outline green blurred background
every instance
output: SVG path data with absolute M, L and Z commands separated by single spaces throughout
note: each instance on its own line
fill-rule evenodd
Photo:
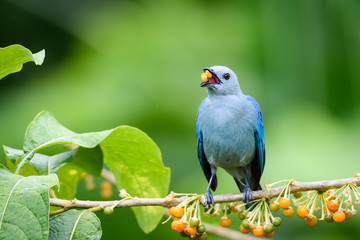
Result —
M 164 164 L 172 169 L 170 189 L 177 192 L 204 192 L 207 184 L 197 160 L 195 134 L 195 119 L 197 108 L 207 92 L 199 86 L 203 66 L 226 65 L 236 72 L 243 91 L 257 99 L 263 112 L 267 157 L 262 184 L 292 178 L 301 181 L 308 181 L 351 177 L 355 172 L 359 172 L 360 100 L 360 1 L 323 0 L 271 1 L 224 1 L 186 0 L 182 1 L 140 0 L 126 1 L 104 0 L 53 1 L 37 0 L 2 0 L 0 12 L 1 32 L 1 48 L 15 43 L 21 44 L 35 52 L 46 48 L 45 63 L 38 68 L 28 62 L 20 73 L 13 74 L 0 81 L 0 144 L 21 148 L 26 126 L 43 108 L 53 113 L 62 124 L 77 132 L 101 131 L 125 124 L 140 128 L 152 137 L 162 151 Z M 321 222 L 315 227 L 310 228 L 299 218 L 284 219 L 283 224 L 276 232 L 275 239 L 356 239 L 360 234 L 360 216 L 356 215 L 350 220 L 340 224 Z M 103 239 L 181 239 L 170 228 L 170 224 L 160 225 L 153 233 L 146 235 L 141 232 L 130 209 L 120 209 L 110 218 L 98 213 L 102 221 Z M 224 171 L 220 170 L 218 194 L 238 191 L 234 182 Z M 99 199 L 99 192 L 87 192 L 82 181 L 79 186 L 78 199 Z M 232 229 L 237 229 L 240 223 L 234 214 Z M 2 152 L 0 162 L 5 162 Z

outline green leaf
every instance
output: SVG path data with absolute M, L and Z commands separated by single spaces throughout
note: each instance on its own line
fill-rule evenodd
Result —
M 75 155 L 75 159 L 70 163 L 63 166 L 58 170 L 58 175 L 61 180 L 61 186 L 67 186 L 64 198 L 72 195 L 70 194 L 75 191 L 79 176 L 79 172 L 71 168 L 72 164 L 78 163 L 79 169 L 85 168 L 87 160 L 92 159 L 97 164 L 103 153 L 104 160 L 111 169 L 115 176 L 119 188 L 124 188 L 133 196 L 148 198 L 154 198 L 167 196 L 170 179 L 170 170 L 163 165 L 160 150 L 150 137 L 138 129 L 127 126 L 121 126 L 115 129 L 99 132 L 79 134 L 75 133 L 61 125 L 57 121 L 50 113 L 44 111 L 39 113 L 32 123 L 28 126 L 25 136 L 23 149 L 24 153 L 21 158 L 16 160 L 17 165 L 15 173 L 18 173 L 22 167 L 26 165 L 32 157 L 36 155 L 35 152 L 45 147 L 57 144 L 71 143 L 81 146 L 78 150 L 80 156 Z M 163 207 L 139 207 L 133 208 L 134 213 L 141 228 L 145 233 L 152 232 L 163 216 Z M 101 170 L 100 164 L 93 170 Z M 99 148 L 97 145 L 101 146 L 102 154 Z
M 80 147 L 78 148 L 72 164 L 78 169 L 94 176 L 100 176 L 103 166 L 103 154 L 101 149 L 100 146 L 96 146 L 93 148 L 86 148 Z
M 64 166 L 65 164 L 72 163 L 73 168 L 81 171 L 86 172 L 94 176 L 100 176 L 103 165 L 103 159 L 102 152 L 99 146 L 95 146 L 97 147 L 87 149 L 80 147 L 75 149 L 51 156 L 48 156 L 43 154 L 35 153 L 31 159 L 29 163 L 33 166 L 38 175 L 46 175 L 52 173 L 57 173 L 60 167 Z M 24 154 L 23 150 L 15 149 L 7 146 L 3 146 L 4 150 L 7 160 L 12 163 L 11 167 L 16 164 L 17 161 L 21 160 L 21 156 Z
M 63 199 L 72 199 L 76 196 L 78 182 L 80 181 L 81 172 L 72 164 L 71 163 L 65 165 L 58 170 L 57 174 L 59 179 L 60 187 L 60 191 L 59 191 L 55 193 L 56 197 Z
M 63 213 L 54 216 L 50 218 L 50 229 L 49 240 L 57 240 L 70 239 L 68 240 L 77 239 L 100 239 L 102 234 L 101 225 L 100 221 L 94 213 L 89 210 L 80 211 L 76 210 L 70 210 Z
M 35 176 L 25 177 L 13 174 L 0 164 L 0 233 L 1 239 L 47 239 L 49 232 L 49 195 L 48 190 L 53 186 L 58 185 L 58 180 L 55 174 L 44 176 Z
M 104 156 L 104 161 L 114 173 L 119 189 L 124 188 L 133 196 L 145 198 L 155 198 L 167 196 L 170 179 L 170 170 L 163 165 L 160 150 L 148 135 L 136 128 L 126 126 L 122 126 L 117 128 L 104 140 L 100 143 Z M 142 230 L 147 234 L 156 228 L 163 215 L 163 208 L 150 206 L 148 207 L 140 207 L 132 208 L 136 216 L 138 222 Z
M 30 50 L 20 45 L 16 44 L 17 45 L 12 45 L 7 47 L 1 48 L 0 49 L 0 79 L 1 79 L 10 74 L 13 73 L 20 71 L 22 69 L 22 65 L 27 62 L 31 61 L 35 62 L 36 65 L 40 65 L 43 63 L 45 56 L 45 50 L 41 50 L 40 52 L 33 54 L 32 54 Z
M 23 153 L 23 151 L 21 150 L 15 149 L 5 146 L 3 146 L 6 157 L 7 165 L 10 171 L 14 172 L 15 170 L 16 165 L 16 161 L 20 158 Z M 31 164 L 27 163 L 21 168 L 20 175 L 24 176 L 39 175 Z
M 20 175 L 26 176 L 31 175 L 47 175 L 51 173 L 57 173 L 58 175 L 60 186 L 60 191 L 55 193 L 57 197 L 64 199 L 71 199 L 75 197 L 78 183 L 82 172 L 88 173 L 94 176 L 100 176 L 103 165 L 103 158 L 101 148 L 98 146 L 89 149 L 80 147 L 75 149 L 51 156 L 48 156 L 43 154 L 35 153 L 31 160 L 21 168 Z M 3 146 L 9 169 L 14 171 L 16 162 L 23 155 L 24 151 L 4 146 Z
M 58 154 L 51 156 L 49 156 L 37 153 L 32 157 L 29 163 L 31 164 L 38 175 L 47 175 L 53 173 L 57 173 L 58 169 L 67 163 L 72 162 L 77 152 L 77 148 L 73 150 L 69 151 Z M 16 165 L 17 160 L 22 158 L 21 157 L 24 153 L 23 151 L 5 146 L 3 146 L 4 150 L 7 160 Z
M 99 132 L 95 132 L 79 134 L 72 131 L 68 129 L 63 126 L 48 112 L 42 110 L 29 125 L 26 131 L 25 136 L 23 148 L 24 154 L 17 165 L 15 173 L 18 174 L 23 165 L 27 163 L 31 159 L 35 152 L 43 148 L 56 144 L 61 144 L 68 143 L 75 144 L 82 147 L 87 148 L 93 148 L 99 144 L 107 135 L 113 131 L 109 130 Z

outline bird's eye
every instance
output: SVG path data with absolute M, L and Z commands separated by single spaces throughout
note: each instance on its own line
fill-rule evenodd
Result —
M 227 80 L 230 78 L 230 74 L 229 73 L 225 73 L 224 75 L 223 73 L 223 78 Z

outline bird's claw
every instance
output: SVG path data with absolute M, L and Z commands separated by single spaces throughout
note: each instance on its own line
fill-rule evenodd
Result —
M 213 196 L 210 189 L 208 189 L 205 193 L 205 202 L 204 206 L 207 207 L 211 208 L 209 207 L 214 206 L 214 201 Z
M 246 205 L 249 205 L 249 203 L 252 197 L 252 191 L 250 187 L 248 186 L 246 186 L 243 193 L 244 195 L 244 203 L 245 201 Z

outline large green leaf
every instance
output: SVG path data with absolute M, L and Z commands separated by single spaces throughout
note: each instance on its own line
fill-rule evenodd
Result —
M 0 239 L 47 239 L 49 234 L 49 195 L 48 191 L 51 186 L 58 185 L 58 180 L 55 174 L 44 176 L 35 176 L 25 177 L 13 174 L 0 164 Z
M 10 74 L 13 73 L 20 71 L 22 69 L 22 65 L 27 62 L 31 61 L 35 62 L 36 65 L 40 65 L 43 63 L 45 55 L 45 50 L 41 50 L 40 52 L 33 54 L 32 54 L 30 50 L 20 45 L 16 44 L 15 45 L 7 46 L 9 47 L 0 48 L 0 79 L 1 79 Z
M 70 240 L 75 239 L 100 239 L 102 234 L 101 225 L 100 221 L 94 213 L 88 210 L 79 211 L 77 210 L 70 210 L 60 214 L 54 216 L 50 218 L 50 229 L 49 240 L 61 240 L 66 239 Z
M 114 174 L 119 188 L 124 188 L 133 196 L 148 198 L 164 197 L 168 193 L 168 189 L 170 180 L 170 170 L 163 166 L 160 150 L 150 137 L 143 132 L 136 128 L 126 126 L 122 126 L 117 128 L 104 140 L 100 143 L 104 156 L 104 161 L 110 168 Z M 163 207 L 150 207 L 140 207 L 132 208 L 136 216 L 138 222 L 142 230 L 146 233 L 152 232 L 163 216 Z
M 25 136 L 23 148 L 24 154 L 17 164 L 15 173 L 19 173 L 23 165 L 30 161 L 35 152 L 43 148 L 56 144 L 72 143 L 82 147 L 89 148 L 93 148 L 99 144 L 112 130 L 108 130 L 99 132 L 95 132 L 79 134 L 72 131 L 68 129 L 63 126 L 48 112 L 42 110 L 29 125 L 26 131 Z M 97 170 L 101 172 L 101 169 Z
M 45 147 L 55 144 L 71 143 L 80 146 L 73 161 L 61 167 L 58 172 L 62 186 L 67 186 L 65 193 L 64 197 L 68 198 L 75 191 L 79 176 L 79 171 L 74 170 L 71 166 L 77 164 L 81 170 L 87 165 L 86 161 L 90 160 L 96 162 L 103 156 L 104 160 L 114 173 L 119 188 L 125 188 L 133 196 L 148 198 L 154 198 L 167 196 L 170 178 L 170 170 L 163 165 L 160 150 L 150 137 L 138 129 L 127 126 L 121 126 L 115 129 L 99 132 L 79 134 L 75 133 L 61 125 L 57 121 L 50 113 L 43 111 L 37 115 L 33 122 L 28 127 L 25 136 L 24 147 L 23 145 L 24 153 L 20 158 L 16 160 L 17 165 L 15 173 L 19 173 L 21 168 L 27 165 L 31 158 L 36 156 L 35 152 Z M 161 219 L 163 212 L 162 207 L 138 207 L 133 209 L 139 224 L 142 230 L 147 233 L 151 232 L 157 225 Z M 99 170 L 102 166 L 102 161 L 95 169 Z

